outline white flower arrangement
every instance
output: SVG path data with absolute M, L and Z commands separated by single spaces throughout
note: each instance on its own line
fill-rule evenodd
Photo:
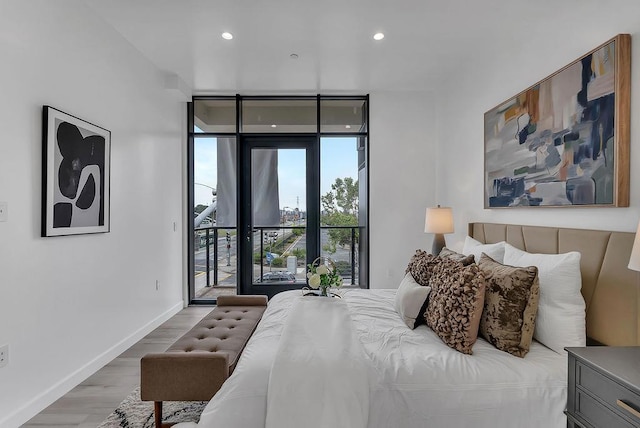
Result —
M 339 274 L 332 260 L 328 258 L 324 258 L 324 263 L 321 263 L 322 259 L 320 256 L 310 264 L 308 266 L 307 276 L 309 287 L 316 289 L 320 289 L 321 295 L 326 296 L 329 288 L 334 287 L 341 287 L 343 284 L 343 279 Z

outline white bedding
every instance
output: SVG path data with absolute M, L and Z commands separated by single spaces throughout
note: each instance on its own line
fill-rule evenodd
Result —
M 341 299 L 319 298 L 306 298 L 299 295 L 287 319 L 270 375 L 267 397 L 266 428 L 318 428 L 347 426 L 351 428 L 367 428 L 369 413 L 370 379 L 374 379 L 368 359 L 354 329 L 350 328 L 352 322 L 347 304 Z
M 473 426 L 481 428 L 510 427 L 565 427 L 566 384 L 567 358 L 535 342 L 524 360 L 500 351 L 481 339 L 475 344 L 472 355 L 465 355 L 449 348 L 425 325 L 413 330 L 408 329 L 394 309 L 395 290 L 349 290 L 343 292 L 357 336 L 363 345 L 376 376 L 370 398 L 369 428 L 440 428 Z M 279 294 L 271 300 L 261 322 L 247 345 L 233 374 L 206 407 L 197 426 L 204 427 L 265 428 L 269 378 L 289 309 L 301 292 L 293 291 Z M 195 425 L 179 424 L 181 428 Z

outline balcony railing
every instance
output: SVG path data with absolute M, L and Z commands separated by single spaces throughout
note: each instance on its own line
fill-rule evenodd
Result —
M 348 231 L 350 238 L 348 241 L 349 248 L 350 272 L 351 281 L 350 285 L 356 285 L 357 260 L 356 253 L 359 226 L 320 226 L 321 231 L 341 230 Z M 344 277 L 346 276 L 344 270 L 340 268 L 340 260 L 336 260 L 335 257 L 332 257 L 338 265 L 338 269 L 341 275 Z M 323 248 L 322 253 L 325 252 Z
M 304 235 L 306 226 L 285 225 L 278 227 L 257 227 L 253 229 L 254 235 L 253 244 L 254 282 L 261 282 L 264 277 L 267 282 L 269 275 L 265 276 L 265 270 L 280 269 L 285 266 L 279 266 L 284 260 L 276 260 L 277 266 L 273 265 L 274 260 L 273 256 L 296 255 L 297 259 L 303 261 L 302 268 L 306 267 L 306 246 L 296 244 Z M 237 262 L 233 267 L 231 261 L 236 258 L 236 229 L 227 227 L 207 226 L 195 229 L 194 250 L 196 270 L 195 275 L 206 275 L 205 287 L 220 286 L 219 271 L 222 263 L 226 266 L 230 266 L 227 273 L 237 273 Z M 332 258 L 345 280 L 346 285 L 357 285 L 358 260 L 357 253 L 358 226 L 321 226 L 322 255 Z M 333 252 L 328 252 L 329 234 L 333 230 L 344 230 L 347 235 L 340 238 L 343 244 L 332 248 Z M 295 274 L 296 282 L 302 284 L 306 282 L 306 269 L 297 268 Z

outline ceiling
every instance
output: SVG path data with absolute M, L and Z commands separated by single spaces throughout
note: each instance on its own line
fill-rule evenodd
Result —
M 613 32 L 605 29 L 608 38 L 640 22 L 640 0 L 536 0 L 183 0 L 83 0 L 161 70 L 176 74 L 196 93 L 360 93 L 383 90 L 435 90 L 461 67 L 469 67 L 498 53 L 513 52 L 538 46 L 551 48 L 560 40 L 583 36 L 585 31 L 598 30 L 599 23 L 620 23 Z M 380 30 L 386 36 L 381 42 L 374 41 L 372 35 Z M 225 30 L 235 35 L 232 41 L 224 40 L 221 35 Z M 291 53 L 298 54 L 297 60 L 290 57 Z

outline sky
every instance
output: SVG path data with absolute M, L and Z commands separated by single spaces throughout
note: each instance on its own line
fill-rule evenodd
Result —
M 321 194 L 323 195 L 330 191 L 336 178 L 352 177 L 355 181 L 358 177 L 357 160 L 357 140 L 354 136 L 343 138 L 321 138 Z M 297 207 L 302 211 L 306 211 L 305 170 L 305 154 L 303 149 L 280 149 L 278 155 L 278 168 L 280 208 L 287 207 L 293 209 Z M 216 138 L 196 138 L 194 142 L 194 193 L 195 204 L 209 205 L 212 199 L 210 187 L 217 188 L 217 143 Z

